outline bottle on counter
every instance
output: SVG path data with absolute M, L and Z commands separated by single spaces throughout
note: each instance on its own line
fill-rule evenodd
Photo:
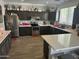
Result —
M 43 24 L 46 24 L 46 21 L 43 21 Z

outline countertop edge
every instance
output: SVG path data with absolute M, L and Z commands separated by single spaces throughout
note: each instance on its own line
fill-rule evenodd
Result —
M 0 45 L 4 40 L 8 35 L 9 35 L 11 31 L 10 30 L 8 31 L 4 31 L 2 35 L 1 36 L 0 41 Z

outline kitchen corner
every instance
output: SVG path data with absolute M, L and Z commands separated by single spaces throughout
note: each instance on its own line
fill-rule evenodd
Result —
M 46 0 L 41 1 L 43 0 L 0 0 L 0 59 L 79 59 L 79 27 L 79 2 L 78 0 Z

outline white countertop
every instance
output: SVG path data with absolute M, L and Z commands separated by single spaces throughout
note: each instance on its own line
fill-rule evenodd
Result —
M 0 33 L 0 45 L 2 43 L 4 39 L 8 36 L 8 33 L 9 35 L 11 31 L 2 31 L 4 32 L 0 31 L 1 35 Z
M 31 27 L 31 25 L 19 25 L 19 27 Z
M 40 26 L 50 26 L 54 28 L 56 28 L 62 30 L 69 32 L 73 33 L 71 32 L 74 32 L 70 29 L 63 29 L 53 26 L 55 25 L 47 24 L 37 24 Z
M 60 50 L 58 51 L 62 50 L 67 49 L 79 48 L 79 37 L 76 35 L 72 33 L 73 34 L 62 34 L 50 35 L 41 35 L 41 36 L 50 46 L 56 50 Z
M 37 24 L 40 26 L 50 26 L 50 24 Z
M 39 24 L 39 26 L 50 26 L 57 29 L 63 30 L 71 33 L 69 34 L 62 34 L 48 35 L 41 35 L 42 38 L 53 48 L 54 48 L 55 51 L 58 51 L 72 49 L 72 50 L 78 48 L 79 48 L 79 38 L 76 33 L 75 35 L 74 32 L 75 34 L 74 30 L 70 29 L 63 29 L 56 27 L 52 25 L 47 24 L 49 25 Z

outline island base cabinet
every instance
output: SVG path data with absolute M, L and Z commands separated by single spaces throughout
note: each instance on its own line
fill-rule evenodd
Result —
M 56 54 L 52 53 L 55 52 L 53 48 L 50 46 L 49 47 L 49 56 L 48 54 L 49 59 L 60 59 L 60 57 Z
M 47 41 L 43 41 L 43 50 L 44 56 L 43 54 L 44 59 L 48 59 L 49 57 L 49 50 L 48 45 L 49 47 L 48 43 L 45 42 Z
M 51 31 L 49 26 L 40 26 L 40 35 L 43 35 L 41 34 L 45 35 L 51 32 Z
M 4 40 L 0 46 L 0 59 L 7 59 L 8 57 L 8 53 L 11 47 L 11 38 L 10 33 Z
M 61 53 L 57 54 L 53 55 L 55 54 L 51 54 L 54 52 L 54 49 L 50 46 L 49 45 L 44 39 L 43 42 L 43 59 L 61 59 L 60 55 L 61 57 Z

